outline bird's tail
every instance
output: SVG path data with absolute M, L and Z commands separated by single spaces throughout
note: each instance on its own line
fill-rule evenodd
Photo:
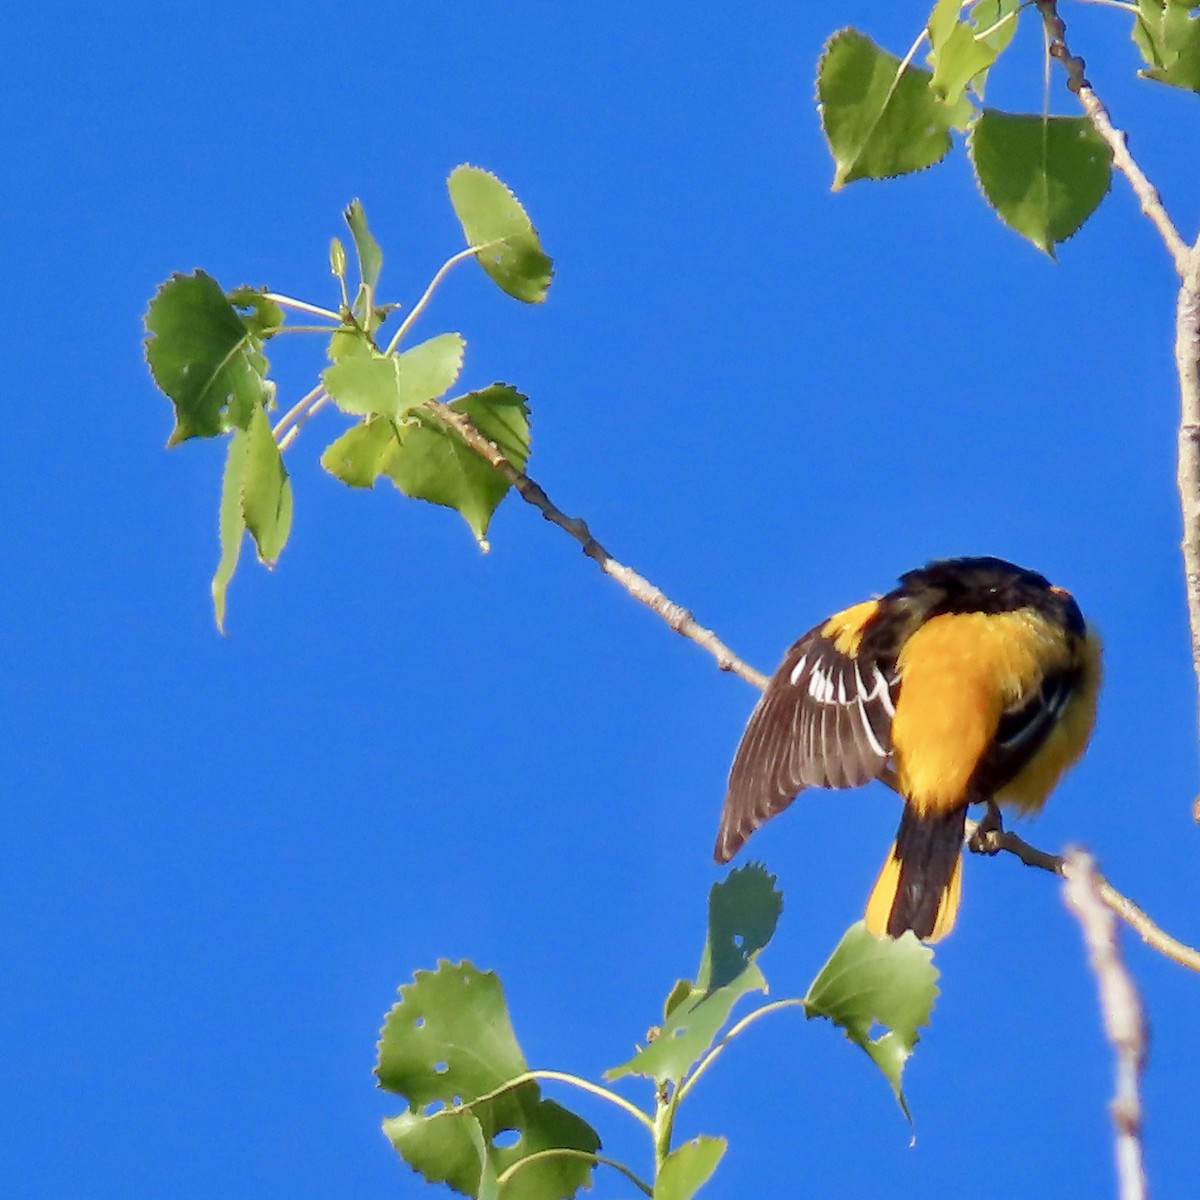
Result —
M 867 929 L 877 937 L 898 937 L 910 928 L 922 941 L 936 942 L 948 934 L 954 926 L 961 897 L 961 864 L 966 815 L 965 807 L 949 813 L 923 816 L 906 807 L 892 848 L 869 898 L 865 918 Z

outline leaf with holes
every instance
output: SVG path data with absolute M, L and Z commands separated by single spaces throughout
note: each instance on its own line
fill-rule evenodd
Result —
M 1108 193 L 1111 180 L 1111 151 L 1086 118 L 1046 117 L 1029 114 L 1011 114 L 988 108 L 974 124 L 968 140 L 969 153 L 981 192 L 1000 218 L 1053 258 L 1056 245 L 1076 233 Z
M 443 960 L 436 971 L 421 971 L 400 990 L 400 1001 L 389 1013 L 381 1035 L 376 1073 L 380 1086 L 407 1099 L 408 1111 L 384 1122 L 384 1130 L 404 1159 L 430 1182 L 443 1182 L 471 1197 L 485 1195 L 489 1181 L 512 1169 L 504 1200 L 563 1200 L 590 1184 L 592 1163 L 575 1155 L 547 1156 L 513 1171 L 518 1163 L 546 1149 L 564 1149 L 595 1155 L 601 1144 L 592 1127 L 556 1102 L 542 1099 L 535 1081 L 515 1082 L 529 1070 L 513 1031 L 499 978 L 466 962 L 455 964 Z
M 668 1155 L 664 1161 L 655 1184 L 653 1200 L 689 1200 L 711 1177 L 723 1156 L 728 1144 L 725 1138 L 701 1135 L 679 1146 Z
M 493 513 L 511 485 L 498 470 L 468 447 L 457 433 L 418 410 L 413 414 L 421 423 L 411 426 L 384 469 L 399 489 L 407 495 L 458 510 L 478 540 L 483 546 Z M 526 398 L 508 385 L 498 384 L 461 396 L 448 405 L 453 411 L 464 414 L 481 434 L 498 447 L 513 466 L 523 471 L 529 455 L 529 413 Z
M 285 315 L 283 309 L 273 300 L 268 297 L 267 288 L 253 288 L 246 284 L 229 292 L 227 299 L 237 309 L 248 330 L 257 338 L 264 339 L 278 331 L 285 324 Z
M 773 936 L 782 907 L 782 893 L 775 888 L 776 877 L 768 873 L 762 864 L 752 862 L 731 872 L 710 890 L 707 941 L 697 979 L 697 987 L 710 992 L 731 983 L 747 969 Z
M 1143 77 L 1200 93 L 1200 18 L 1191 15 L 1192 4 L 1175 0 L 1138 0 L 1138 8 L 1131 36 L 1149 67 L 1140 73 Z
M 678 1084 L 713 1043 L 738 1000 L 753 991 L 766 991 L 766 981 L 754 960 L 772 936 L 781 907 L 781 897 L 774 887 L 775 880 L 758 863 L 734 870 L 710 891 L 708 935 L 695 985 L 682 980 L 675 985 L 665 1004 L 666 1018 L 652 1041 L 622 1065 L 605 1073 L 609 1080 L 633 1074 Z
M 867 1053 L 887 1079 L 906 1118 L 912 1119 L 901 1086 L 902 1071 L 919 1038 L 918 1028 L 928 1025 L 937 991 L 937 972 L 932 963 L 933 953 L 910 932 L 895 940 L 874 938 L 861 921 L 850 927 L 811 985 L 804 1000 L 807 1017 L 826 1017 L 843 1029 L 847 1037 Z M 888 1032 L 872 1037 L 875 1026 L 884 1026 Z
M 497 285 L 508 294 L 528 303 L 538 303 L 545 299 L 553 274 L 553 261 L 544 253 L 536 231 L 523 207 L 512 192 L 494 174 L 464 163 L 453 170 L 448 180 L 450 198 L 469 245 L 482 247 L 475 258 Z
M 951 128 L 965 128 L 973 109 L 965 96 L 950 104 L 930 90 L 931 73 L 902 62 L 856 30 L 848 28 L 836 32 L 827 44 L 819 64 L 817 84 L 822 123 L 835 163 L 834 191 L 859 178 L 881 179 L 922 170 L 941 160 L 951 148 Z
M 241 316 L 213 278 L 199 269 L 191 275 L 175 275 L 157 290 L 144 321 L 149 334 L 144 351 L 155 384 L 173 402 L 177 421 L 167 444 L 172 447 L 190 438 L 218 436 L 232 428 L 246 428 L 256 407 L 272 405 L 275 385 L 266 378 L 268 366 L 255 331 L 262 329 L 259 308 L 249 318 Z M 247 288 L 236 293 L 244 303 Z

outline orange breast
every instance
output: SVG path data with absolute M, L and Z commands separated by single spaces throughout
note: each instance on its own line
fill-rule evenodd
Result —
M 898 659 L 902 685 L 891 729 L 900 788 L 917 812 L 937 814 L 966 804 L 971 776 L 995 734 L 1002 712 L 1039 688 L 1045 669 L 1068 665 L 1071 649 L 1065 634 L 1029 608 L 998 614 L 968 613 L 944 614 L 929 619 L 908 638 Z

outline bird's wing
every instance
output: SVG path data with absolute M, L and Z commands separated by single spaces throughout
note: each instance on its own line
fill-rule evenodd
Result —
M 809 786 L 842 788 L 860 785 L 879 775 L 892 752 L 890 730 L 899 683 L 895 671 L 870 658 L 842 653 L 823 631 L 829 623 L 812 630 L 791 647 L 752 714 L 732 766 L 715 851 L 716 861 L 727 862 L 757 827 L 788 806 L 800 790 Z
M 993 740 L 975 771 L 972 781 L 972 792 L 981 797 L 993 795 L 1018 775 L 1042 747 L 1080 685 L 1082 672 L 1074 665 L 1050 670 L 1042 678 L 1039 685 L 1024 699 L 1001 714 Z

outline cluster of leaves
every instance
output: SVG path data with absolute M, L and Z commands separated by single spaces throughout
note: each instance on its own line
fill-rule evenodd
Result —
M 665 1000 L 662 1022 L 633 1057 L 605 1074 L 610 1082 L 634 1075 L 653 1082 L 655 1107 L 646 1112 L 605 1086 L 557 1071 L 531 1071 L 517 1042 L 498 977 L 468 964 L 443 961 L 435 971 L 422 971 L 404 986 L 383 1027 L 376 1073 L 381 1087 L 406 1099 L 407 1110 L 384 1122 L 384 1131 L 407 1163 L 425 1178 L 481 1200 L 563 1200 L 591 1183 L 592 1168 L 601 1163 L 617 1169 L 645 1193 L 661 1200 L 687 1200 L 711 1177 L 726 1149 L 725 1138 L 702 1134 L 676 1146 L 672 1144 L 676 1112 L 682 1100 L 730 1041 L 766 1014 L 790 1007 L 833 1022 L 871 1057 L 887 1079 L 907 1116 L 900 1076 L 937 995 L 931 951 L 909 934 L 896 941 L 876 939 L 859 923 L 851 927 L 803 997 L 762 1004 L 730 1026 L 734 1005 L 752 993 L 766 993 L 766 982 L 756 960 L 773 935 L 783 902 L 774 879 L 759 865 L 733 870 L 710 894 L 707 939 L 695 980 L 679 980 Z M 654 1145 L 654 1171 L 649 1183 L 628 1166 L 603 1156 L 597 1131 L 576 1114 L 541 1095 L 539 1079 L 573 1084 L 608 1100 L 643 1123 Z
M 329 402 L 358 421 L 328 445 L 320 460 L 327 471 L 349 486 L 370 488 L 383 476 L 406 495 L 458 509 L 483 547 L 489 522 L 510 484 L 491 464 L 469 449 L 440 412 L 460 413 L 520 471 L 529 455 L 529 410 L 525 396 L 502 382 L 443 401 L 462 371 L 466 342 L 459 333 L 442 333 L 409 347 L 402 343 L 447 269 L 472 256 L 504 292 L 529 304 L 545 299 L 553 268 L 523 207 L 505 185 L 486 171 L 463 164 L 448 177 L 450 196 L 468 247 L 450 258 L 386 343 L 381 345 L 384 324 L 401 306 L 376 300 L 384 257 L 357 199 L 345 213 L 357 258 L 358 284 L 352 301 L 346 275 L 346 250 L 333 238 L 329 261 L 342 298 L 336 311 L 245 286 L 227 292 L 205 271 L 174 276 L 159 288 L 146 315 L 146 356 L 153 378 L 175 407 L 175 424 L 168 446 L 194 438 L 229 437 L 219 518 L 221 556 L 211 587 L 218 626 L 224 627 L 227 591 L 248 532 L 261 562 L 272 567 L 288 541 L 294 498 L 283 455 L 302 422 Z M 284 332 L 317 333 L 328 338 L 328 365 L 317 387 L 273 425 L 276 396 L 264 343 Z M 285 307 L 328 320 L 319 326 L 285 326 Z
M 953 146 L 952 131 L 965 133 L 967 150 L 981 194 L 1003 221 L 1052 257 L 1056 245 L 1071 237 L 1105 198 L 1111 182 L 1111 152 L 1086 118 L 1007 112 L 983 104 L 989 73 L 1014 39 L 1021 14 L 1029 7 L 1020 0 L 981 0 L 965 6 L 958 0 L 936 0 L 926 26 L 902 60 L 853 28 L 841 29 L 830 38 L 819 63 L 817 85 L 823 125 L 835 163 L 834 189 L 863 178 L 879 179 L 920 171 L 942 160 Z M 1177 0 L 1138 0 L 1132 35 L 1147 64 L 1144 77 L 1200 92 L 1200 21 L 1190 15 L 1191 4 Z M 927 42 L 927 70 L 912 63 Z

